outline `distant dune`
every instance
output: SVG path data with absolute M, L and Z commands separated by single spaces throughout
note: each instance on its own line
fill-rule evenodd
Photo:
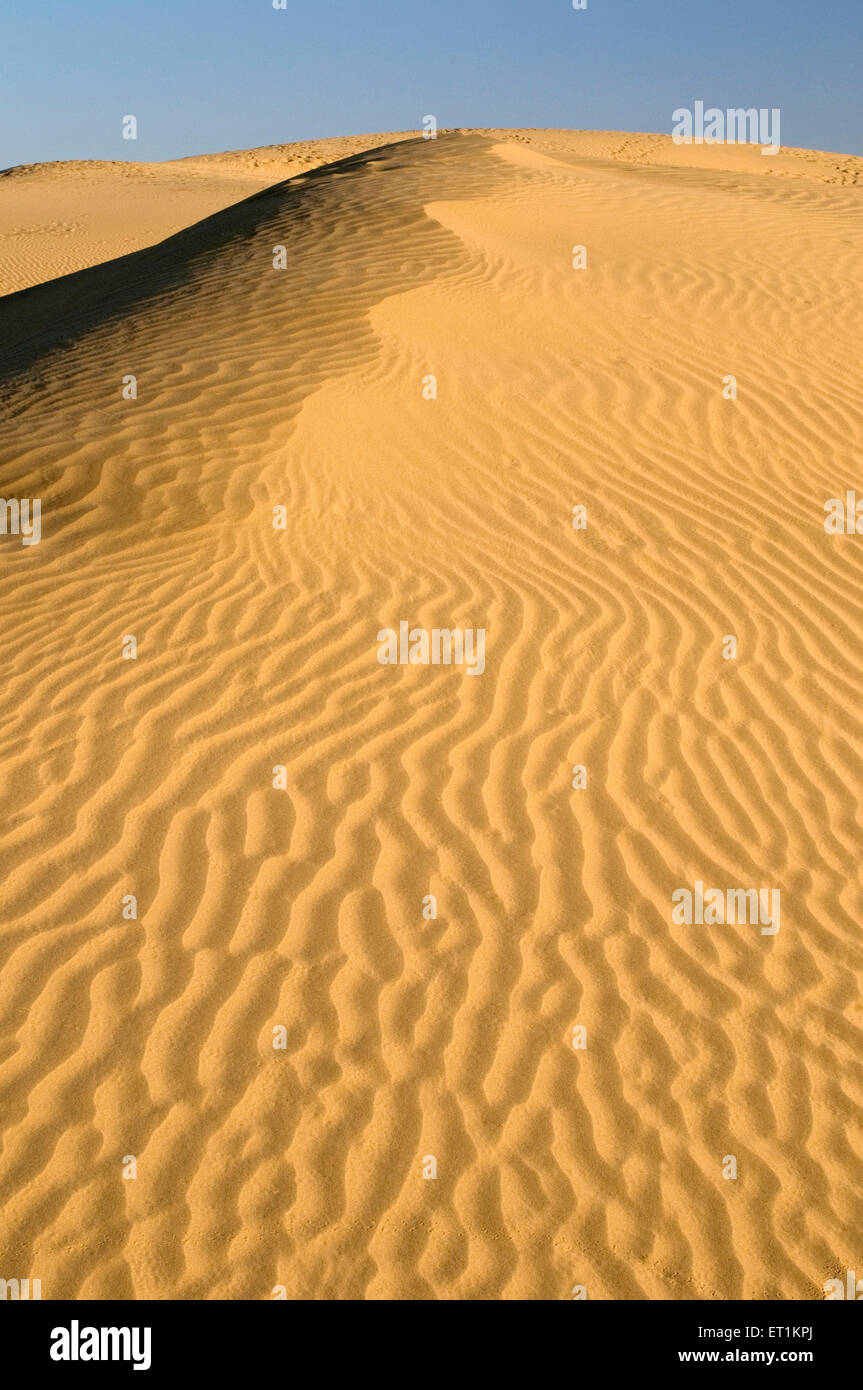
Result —
M 0 375 L 0 495 L 42 502 L 39 541 L 0 534 L 5 684 L 0 715 L 3 874 L 0 880 L 0 1275 L 42 1279 L 43 1298 L 572 1299 L 810 1299 L 863 1262 L 861 775 L 863 771 L 863 536 L 826 533 L 824 503 L 863 488 L 861 159 L 801 150 L 677 147 L 666 137 L 620 133 L 486 131 L 356 137 L 147 165 L 71 164 L 12 169 L 0 177 L 0 289 Z M 674 922 L 671 895 L 695 884 L 781 890 L 782 928 Z M 486 667 L 380 664 L 380 631 L 484 631 Z

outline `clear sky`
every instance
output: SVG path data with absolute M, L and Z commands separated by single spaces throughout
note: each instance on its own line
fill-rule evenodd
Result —
M 271 0 L 4 0 L 0 14 L 0 167 L 52 159 L 87 158 L 152 160 L 327 136 L 419 128 L 423 115 L 434 114 L 441 126 L 559 127 L 671 132 L 673 110 L 703 99 L 708 106 L 780 107 L 782 143 L 863 155 L 863 0 L 588 0 L 587 11 L 573 11 L 572 0 L 287 0 L 287 10 L 275 11 Z M 122 117 L 131 114 L 138 119 L 138 141 L 122 139 Z

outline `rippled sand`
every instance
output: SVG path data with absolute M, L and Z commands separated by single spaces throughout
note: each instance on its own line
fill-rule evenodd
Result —
M 42 1278 L 44 1298 L 444 1299 L 655 1299 L 820 1298 L 825 1280 L 863 1267 L 861 822 L 863 537 L 825 534 L 824 502 L 863 485 L 861 159 L 803 151 L 679 148 L 660 136 L 500 131 L 323 142 L 157 166 L 37 167 L 0 177 L 0 288 L 46 281 L 0 300 L 0 494 L 42 500 L 41 543 L 0 535 L 4 678 L 0 723 L 3 825 L 0 891 L 0 1277 Z M 399 624 L 487 630 L 486 671 L 378 664 L 377 632 Z M 782 927 L 674 925 L 671 893 L 696 882 L 782 890 Z M 34 188 L 73 233 L 32 231 Z M 145 226 L 124 189 L 148 188 Z

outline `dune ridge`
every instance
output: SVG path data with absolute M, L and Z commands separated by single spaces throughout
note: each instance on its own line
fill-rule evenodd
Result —
M 851 160 L 788 155 L 791 174 L 744 149 L 673 163 L 659 137 L 492 131 L 388 141 L 270 186 L 147 248 L 0 299 L 1 495 L 43 498 L 44 539 L 31 549 L 0 536 L 7 680 L 0 728 L 5 816 L 0 948 L 0 1269 L 42 1278 L 45 1298 L 301 1298 L 519 1299 L 589 1298 L 810 1298 L 861 1257 L 860 716 L 862 563 L 856 537 L 824 535 L 823 503 L 860 483 L 860 192 Z M 749 926 L 693 929 L 671 923 L 671 892 L 695 881 L 782 889 L 783 929 L 769 942 Z M 377 664 L 376 632 L 399 623 L 488 629 L 486 673 Z M 738 661 L 721 660 L 725 634 L 738 636 Z M 739 378 L 739 400 L 722 399 L 726 374 Z M 572 529 L 573 505 L 587 506 L 587 530 Z M 122 660 L 124 635 L 137 636 L 137 660 Z M 573 245 L 587 247 L 587 270 L 572 269 Z M 587 767 L 587 788 L 572 790 L 573 765 Z
M 136 160 L 79 160 L 15 166 L 0 172 L 0 297 L 152 245 L 200 220 L 274 184 L 366 150 L 417 137 L 414 131 L 305 141 L 155 162 Z M 756 147 L 676 146 L 669 136 L 620 132 L 488 129 L 442 132 L 442 136 L 473 134 L 503 140 L 510 146 L 558 158 L 569 155 L 641 166 L 741 170 L 764 177 L 857 186 L 863 183 L 863 159 L 787 147 L 766 161 Z

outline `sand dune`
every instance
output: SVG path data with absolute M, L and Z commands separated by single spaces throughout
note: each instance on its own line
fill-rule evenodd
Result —
M 335 138 L 241 150 L 154 163 L 135 161 L 67 161 L 19 166 L 0 172 L 0 297 L 149 246 L 198 221 L 278 182 L 360 152 L 416 136 L 413 132 Z M 524 149 L 604 158 L 638 164 L 719 169 L 741 169 L 767 176 L 860 185 L 863 159 L 786 148 L 766 163 L 758 151 L 733 147 L 677 146 L 666 136 L 587 131 L 484 131 L 476 133 L 499 138 Z
M 681 150 L 652 135 L 492 131 L 380 143 L 217 208 L 216 174 L 204 218 L 151 246 L 0 299 L 1 495 L 42 500 L 40 544 L 0 535 L 6 678 L 0 727 L 4 837 L 0 948 L 0 1273 L 42 1278 L 43 1297 L 299 1299 L 566 1299 L 583 1286 L 589 1298 L 818 1299 L 826 1279 L 863 1267 L 861 832 L 863 540 L 824 533 L 824 502 L 861 486 L 861 160 L 801 151 Z M 782 890 L 782 930 L 675 924 L 671 894 L 696 882 Z M 405 620 L 415 627 L 486 630 L 486 669 L 379 664 L 377 633 Z M 17 273 L 45 280 L 46 261 L 33 251 Z
M 136 161 L 64 161 L 15 167 L 0 172 L 0 296 L 144 248 L 272 184 L 349 155 L 392 142 L 400 136 L 387 134 L 346 137 L 228 152 L 155 163 Z

